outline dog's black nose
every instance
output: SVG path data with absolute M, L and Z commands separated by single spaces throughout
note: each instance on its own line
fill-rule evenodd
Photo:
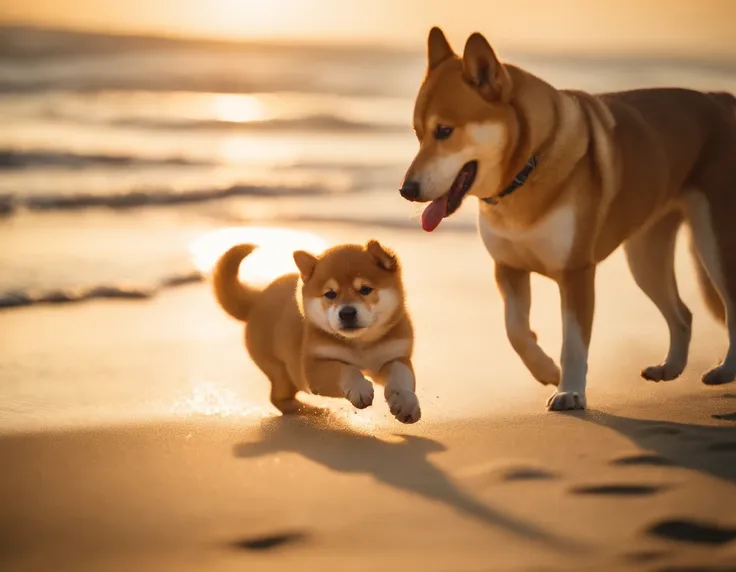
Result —
M 400 191 L 401 196 L 405 199 L 410 201 L 414 201 L 418 200 L 420 192 L 420 186 L 418 182 L 405 180 L 402 184 Z
M 339 319 L 346 324 L 352 324 L 356 322 L 357 316 L 357 309 L 352 306 L 345 306 L 339 310 L 338 315 Z

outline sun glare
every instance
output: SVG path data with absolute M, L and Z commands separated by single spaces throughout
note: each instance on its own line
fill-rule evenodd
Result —
M 219 94 L 211 96 L 211 102 L 213 115 L 219 120 L 229 122 L 247 122 L 262 121 L 268 118 L 269 115 L 265 105 L 259 97 L 252 95 Z
M 330 246 L 325 239 L 309 232 L 270 227 L 231 227 L 210 232 L 196 238 L 191 242 L 189 248 L 193 263 L 201 273 L 209 274 L 218 258 L 229 248 L 235 244 L 246 243 L 254 244 L 259 247 L 242 263 L 239 276 L 241 280 L 255 285 L 265 285 L 277 277 L 297 270 L 293 260 L 293 251 L 298 250 L 305 250 L 318 254 Z

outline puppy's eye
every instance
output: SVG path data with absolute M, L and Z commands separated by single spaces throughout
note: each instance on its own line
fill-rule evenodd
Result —
M 373 288 L 369 286 L 365 285 L 360 288 L 359 292 L 362 296 L 366 296 L 373 292 Z
M 335 291 L 331 290 L 329 291 L 327 291 L 324 295 L 325 298 L 329 300 L 333 300 L 336 299 L 337 295 L 337 294 Z
M 453 127 L 448 126 L 444 125 L 437 125 L 434 132 L 434 135 L 437 140 L 443 140 L 448 139 L 452 135 L 453 131 Z

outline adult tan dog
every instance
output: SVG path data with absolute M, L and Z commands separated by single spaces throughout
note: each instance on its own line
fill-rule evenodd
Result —
M 431 29 L 428 40 L 428 71 L 417 96 L 413 124 L 421 146 L 405 177 L 400 193 L 409 201 L 430 202 L 422 216 L 422 227 L 429 232 L 457 210 L 468 194 L 480 198 L 479 231 L 484 244 L 495 263 L 496 280 L 505 304 L 505 324 L 510 342 L 537 381 L 558 386 L 546 405 L 553 411 L 585 408 L 588 351 L 594 314 L 594 282 L 596 266 L 623 244 L 634 280 L 662 313 L 670 333 L 669 351 L 663 363 L 643 370 L 642 377 L 655 381 L 676 379 L 686 366 L 691 335 L 691 313 L 679 297 L 674 271 L 675 234 L 685 220 L 692 230 L 696 268 L 708 307 L 728 326 L 729 346 L 724 362 L 702 376 L 705 384 L 724 384 L 736 378 L 736 111 L 736 98 L 726 93 L 703 93 L 682 89 L 648 89 L 598 95 L 558 90 L 523 69 L 501 63 L 484 37 L 476 32 L 468 38 L 462 57 L 456 56 L 440 28 Z M 529 323 L 531 271 L 547 276 L 560 284 L 563 338 L 560 369 L 540 347 Z
M 373 384 L 363 376 L 363 372 L 385 387 L 385 397 L 394 416 L 403 423 L 415 423 L 422 415 L 415 391 L 415 380 L 411 360 L 413 345 L 413 328 L 405 306 L 400 266 L 396 255 L 373 240 L 364 245 L 341 245 L 330 249 L 318 257 L 303 251 L 296 251 L 293 256 L 300 273 L 288 274 L 277 279 L 260 292 L 240 282 L 238 276 L 241 261 L 256 248 L 249 244 L 235 245 L 220 257 L 213 270 L 213 285 L 216 298 L 225 311 L 233 317 L 248 324 L 245 333 L 247 351 L 272 384 L 271 401 L 282 413 L 295 413 L 303 406 L 297 399 L 298 391 L 333 397 L 345 397 L 356 407 L 362 409 L 372 404 L 374 396 Z

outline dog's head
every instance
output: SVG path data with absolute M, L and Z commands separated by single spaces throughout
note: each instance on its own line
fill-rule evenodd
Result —
M 317 327 L 331 334 L 344 338 L 374 340 L 381 337 L 404 309 L 404 299 L 400 268 L 397 256 L 374 240 L 370 240 L 365 246 L 355 245 L 341 245 L 328 250 L 318 257 L 303 251 L 294 252 L 294 259 L 300 272 L 302 285 L 300 303 L 304 316 Z
M 407 172 L 400 191 L 404 199 L 420 202 L 431 202 L 422 213 L 422 225 L 425 231 L 433 231 L 444 218 L 454 213 L 468 194 L 484 197 L 495 194 L 502 181 L 505 163 L 519 126 L 511 103 L 512 81 L 507 68 L 500 62 L 484 37 L 476 32 L 468 38 L 462 58 L 455 54 L 441 30 L 433 27 L 428 37 L 428 69 L 416 100 L 413 121 L 420 148 Z

